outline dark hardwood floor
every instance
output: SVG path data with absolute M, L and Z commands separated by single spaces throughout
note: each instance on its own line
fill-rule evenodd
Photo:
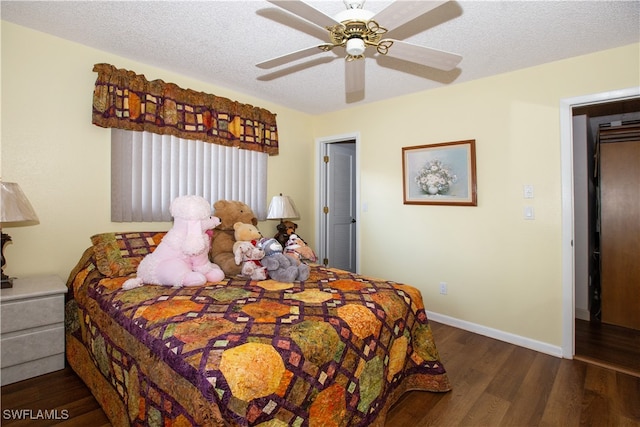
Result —
M 9 425 L 16 426 L 41 426 L 96 427 L 111 426 L 109 420 L 88 389 L 80 379 L 69 367 L 62 370 L 2 387 L 1 395 L 2 417 L 1 426 Z M 49 411 L 50 418 L 58 418 L 48 420 L 38 419 L 38 410 Z
M 576 319 L 575 324 L 575 358 L 597 364 L 640 377 L 640 331 L 599 322 L 592 322 Z
M 433 331 L 440 354 L 454 388 L 448 393 L 434 393 L 414 391 L 405 394 L 388 414 L 386 427 L 459 426 L 640 426 L 640 378 L 583 361 L 561 359 L 448 326 L 432 322 Z M 22 425 L 87 426 L 97 427 L 110 425 L 107 418 L 80 379 L 68 368 L 61 371 L 2 387 L 2 425 L 18 426 Z M 18 420 L 9 416 L 12 409 L 46 410 L 68 415 L 67 419 L 47 421 Z

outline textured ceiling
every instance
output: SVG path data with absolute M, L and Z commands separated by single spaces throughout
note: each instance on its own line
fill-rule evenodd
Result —
M 446 72 L 367 52 L 365 95 L 364 100 L 351 103 L 344 93 L 344 49 L 335 49 L 276 69 L 264 70 L 255 67 L 256 63 L 297 50 L 327 42 L 327 32 L 264 1 L 1 1 L 1 19 L 121 56 L 175 72 L 312 114 L 323 113 L 524 68 L 562 59 L 640 42 L 640 1 L 457 1 L 453 0 L 389 33 L 388 37 L 463 55 L 463 59 L 456 69 Z M 342 0 L 308 2 L 331 17 L 345 9 Z M 368 0 L 364 7 L 373 12 L 381 11 L 390 1 Z M 164 77 L 147 75 L 150 80 Z

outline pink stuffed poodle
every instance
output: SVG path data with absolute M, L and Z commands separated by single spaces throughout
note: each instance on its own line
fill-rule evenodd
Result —
M 147 284 L 171 286 L 199 286 L 209 282 L 218 282 L 224 278 L 224 272 L 215 264 L 209 261 L 208 254 L 210 247 L 210 236 L 207 231 L 214 228 L 220 224 L 220 219 L 211 215 L 211 205 L 203 198 L 199 196 L 180 196 L 173 200 L 170 210 L 174 220 L 173 227 L 169 230 L 155 250 L 146 256 L 140 263 L 137 269 L 137 277 L 127 280 L 123 285 L 123 289 L 132 289 Z

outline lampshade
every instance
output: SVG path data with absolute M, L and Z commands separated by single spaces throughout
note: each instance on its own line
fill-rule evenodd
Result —
M 293 201 L 290 197 L 281 194 L 278 196 L 274 196 L 271 201 L 267 215 L 267 219 L 295 219 L 300 217 Z
M 4 224 L 8 223 L 30 221 L 38 221 L 38 218 L 31 204 L 17 183 L 9 182 L 0 182 L 1 192 L 0 223 Z
M 7 182 L 0 182 L 0 229 L 3 224 L 34 221 L 37 222 L 38 218 L 33 208 L 23 192 L 17 183 Z M 2 289 L 13 287 L 13 278 L 7 276 L 4 271 L 6 260 L 4 256 L 4 248 L 5 244 L 12 241 L 11 237 L 3 231 L 1 234 L 2 240 L 0 244 L 0 255 L 2 272 L 0 285 Z

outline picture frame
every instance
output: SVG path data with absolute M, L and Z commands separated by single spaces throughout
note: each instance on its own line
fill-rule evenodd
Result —
M 403 193 L 404 205 L 440 205 L 463 206 L 477 206 L 476 158 L 475 139 L 406 147 L 402 148 Z

